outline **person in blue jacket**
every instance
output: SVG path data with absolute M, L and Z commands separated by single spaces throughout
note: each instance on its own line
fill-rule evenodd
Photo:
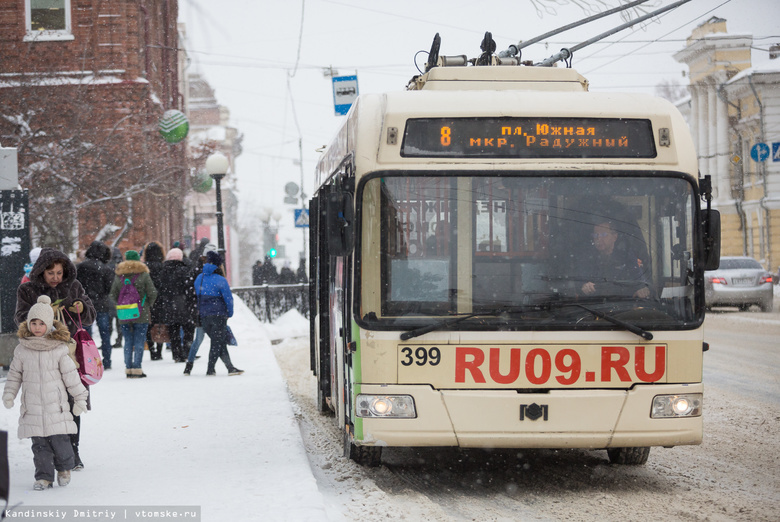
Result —
M 227 368 L 229 376 L 240 375 L 245 372 L 233 366 L 227 348 L 229 337 L 227 325 L 227 319 L 233 315 L 233 300 L 232 293 L 226 278 L 216 273 L 217 268 L 222 264 L 221 256 L 216 252 L 208 252 L 206 262 L 203 267 L 203 271 L 196 279 L 194 285 L 197 298 L 201 325 L 205 332 L 210 337 L 211 345 L 208 360 L 207 376 L 216 375 L 215 367 L 217 359 L 221 359 Z

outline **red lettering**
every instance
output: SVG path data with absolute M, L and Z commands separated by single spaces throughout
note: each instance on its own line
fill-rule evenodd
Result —
M 645 352 L 647 347 L 643 346 L 635 346 L 635 371 L 638 379 L 644 382 L 657 382 L 662 378 L 665 372 L 665 365 L 664 346 L 655 346 L 655 364 L 653 373 L 648 373 L 647 371 L 645 359 Z
M 581 371 L 581 360 L 579 355 L 574 349 L 563 349 L 556 354 L 555 359 L 555 365 L 557 370 L 562 373 L 572 372 L 568 377 L 562 375 L 556 376 L 556 380 L 563 385 L 569 385 L 574 383 L 579 379 Z M 567 356 L 569 361 L 567 364 Z
M 601 382 L 611 382 L 611 370 L 615 370 L 620 381 L 627 382 L 631 381 L 629 374 L 625 367 L 630 359 L 630 355 L 628 349 L 624 347 L 616 347 L 602 346 L 601 369 Z M 613 359 L 613 355 L 617 355 L 617 359 Z
M 489 368 L 491 379 L 498 384 L 509 384 L 515 382 L 519 376 L 521 363 L 521 349 L 510 349 L 510 355 L 509 370 L 507 374 L 501 374 L 500 369 L 500 354 L 501 350 L 498 348 L 491 348 L 490 353 Z
M 545 349 L 533 349 L 528 352 L 526 359 L 526 377 L 529 382 L 533 384 L 543 384 L 547 382 L 551 373 L 551 360 L 550 355 Z M 535 372 L 535 362 L 537 357 L 541 357 L 542 366 L 541 373 L 537 376 Z
M 465 374 L 467 370 L 471 373 L 471 377 L 475 383 L 486 383 L 485 379 L 479 367 L 484 361 L 484 353 L 480 348 L 466 347 L 456 347 L 455 378 L 455 382 L 460 383 L 465 383 Z M 467 357 L 472 357 L 468 361 Z

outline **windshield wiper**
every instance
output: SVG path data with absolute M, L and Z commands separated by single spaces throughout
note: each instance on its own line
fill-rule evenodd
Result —
M 468 319 L 479 316 L 497 316 L 509 312 L 521 312 L 527 310 L 527 307 L 509 307 L 492 310 L 477 312 L 440 321 L 405 332 L 401 334 L 400 339 L 405 340 L 420 336 L 433 331 L 443 329 Z M 538 309 L 538 307 L 531 307 L 534 309 Z
M 574 302 L 567 303 L 567 305 L 575 306 L 585 310 L 590 313 L 596 316 L 623 328 L 649 341 L 653 339 L 653 334 L 650 332 L 630 323 L 621 320 L 615 317 Z

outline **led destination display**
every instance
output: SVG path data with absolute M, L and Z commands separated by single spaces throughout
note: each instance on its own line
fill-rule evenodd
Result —
M 480 157 L 513 158 L 652 158 L 656 156 L 656 152 L 651 121 L 643 119 L 487 117 L 474 118 L 429 118 L 411 119 L 407 121 L 401 151 L 402 157 L 438 157 L 457 158 Z

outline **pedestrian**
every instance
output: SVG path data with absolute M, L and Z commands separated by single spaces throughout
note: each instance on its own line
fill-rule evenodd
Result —
M 262 285 L 262 273 L 263 273 L 262 269 L 263 265 L 262 261 L 258 259 L 252 268 L 252 285 L 257 286 Z
M 90 298 L 96 310 L 96 322 L 101 341 L 101 349 L 104 369 L 111 369 L 111 355 L 112 351 L 111 338 L 111 332 L 112 312 L 116 312 L 109 296 L 114 277 L 114 272 L 108 265 L 111 258 L 111 248 L 99 241 L 94 241 L 86 251 L 85 260 L 77 266 L 77 278 Z M 89 329 L 91 335 L 92 331 L 91 325 Z
M 299 266 L 296 272 L 296 278 L 298 283 L 308 283 L 308 279 L 305 266 L 306 260 L 304 257 L 300 257 Z
M 196 302 L 193 272 L 183 259 L 183 252 L 178 248 L 172 248 L 167 254 L 160 273 L 160 284 L 158 288 L 159 295 L 157 301 L 160 311 L 160 321 L 166 325 L 170 339 L 174 362 L 185 362 L 194 336 L 195 326 L 194 310 Z
M 39 297 L 46 294 L 51 300 L 55 318 L 67 327 L 72 338 L 79 327 L 79 319 L 85 327 L 95 322 L 96 312 L 91 300 L 76 277 L 77 271 L 75 266 L 66 254 L 58 250 L 50 248 L 42 248 L 38 258 L 30 273 L 30 281 L 19 286 L 17 293 L 16 309 L 14 317 L 17 326 L 27 319 L 27 315 L 31 307 L 36 304 Z M 81 427 L 80 415 L 74 419 L 77 429 L 76 433 L 70 436 L 75 459 L 75 470 L 83 469 L 83 463 L 80 457 L 79 446 Z M 62 313 L 63 308 L 77 314 L 76 318 Z M 87 409 L 91 410 L 91 400 L 87 396 Z M 69 403 L 72 409 L 74 403 L 73 398 L 69 397 Z
M 198 357 L 197 354 L 200 346 L 205 336 L 204 328 L 201 325 L 196 296 L 196 301 L 193 308 L 193 315 L 196 327 L 193 341 L 191 345 L 187 359 L 187 363 L 184 370 L 184 375 L 190 376 L 195 361 Z M 196 265 L 193 271 L 193 278 L 197 278 L 202 273 L 204 264 L 206 263 L 207 251 L 196 260 Z M 225 276 L 220 266 L 213 272 L 224 277 Z M 205 247 L 216 253 L 216 245 L 209 244 Z M 194 281 L 193 283 L 193 292 L 194 290 Z
M 148 377 L 143 373 L 142 364 L 144 346 L 150 318 L 150 310 L 156 300 L 158 293 L 149 274 L 149 268 L 141 262 L 139 252 L 129 249 L 125 254 L 125 261 L 118 264 L 115 271 L 116 276 L 112 285 L 110 296 L 113 302 L 116 303 L 123 285 L 132 284 L 137 291 L 141 300 L 140 316 L 135 319 L 120 321 L 124 343 L 124 355 L 126 370 L 126 377 L 131 378 L 141 378 Z
M 227 368 L 229 376 L 240 375 L 245 372 L 233 366 L 227 348 L 229 336 L 227 326 L 227 319 L 233 315 L 233 300 L 231 291 L 226 278 L 215 273 L 222 264 L 221 256 L 216 252 L 208 252 L 202 272 L 195 281 L 195 291 L 198 298 L 199 313 L 201 324 L 205 332 L 210 337 L 211 345 L 208 362 L 207 376 L 216 375 L 215 367 L 217 359 L 221 359 Z
M 272 261 L 271 257 L 266 255 L 262 267 L 262 284 L 276 284 L 278 281 L 279 275 L 275 266 Z
M 210 243 L 210 239 L 207 237 L 203 237 L 200 241 L 198 245 L 191 251 L 188 258 L 192 261 L 193 265 L 198 262 L 199 258 L 206 255 L 206 246 Z
M 116 340 L 112 346 L 114 348 L 118 348 L 123 346 L 123 340 L 121 330 L 121 326 L 114 307 L 111 311 L 113 328 L 117 333 Z M 123 261 L 123 255 L 118 247 L 111 247 L 111 259 L 107 266 L 112 270 L 112 274 L 115 273 L 116 266 Z
M 165 258 L 165 254 L 163 248 L 159 242 L 153 241 L 148 243 L 143 249 L 143 255 L 144 261 L 149 270 L 152 281 L 156 289 L 160 288 L 162 282 L 160 276 Z M 146 342 L 148 346 L 151 360 L 162 360 L 164 343 L 155 343 L 151 337 L 151 328 L 157 324 L 164 324 L 161 318 L 161 312 L 160 303 L 158 301 L 150 308 L 151 312 L 146 338 Z
M 55 321 L 51 299 L 46 295 L 41 295 L 27 313 L 27 320 L 21 323 L 18 330 L 19 344 L 14 351 L 2 397 L 4 406 L 9 409 L 13 407 L 15 399 L 21 388 L 21 402 L 18 433 L 19 438 L 31 438 L 35 475 L 34 490 L 44 490 L 52 487 L 56 469 L 58 486 L 66 486 L 71 480 L 71 471 L 75 466 L 75 454 L 69 437 L 79 430 L 74 420 L 87 410 L 88 391 L 81 382 L 75 363 L 69 355 L 68 343 L 71 337 L 67 327 L 61 321 Z M 72 413 L 67 396 L 74 398 Z
M 289 260 L 285 260 L 282 268 L 279 274 L 278 282 L 281 284 L 295 284 L 297 279 L 295 273 L 291 268 L 291 264 Z
M 37 260 L 40 253 L 41 249 L 40 247 L 36 247 L 29 252 L 29 256 L 30 262 L 24 265 L 24 274 L 21 280 L 20 284 L 25 283 L 30 281 L 29 275 L 34 265 Z

